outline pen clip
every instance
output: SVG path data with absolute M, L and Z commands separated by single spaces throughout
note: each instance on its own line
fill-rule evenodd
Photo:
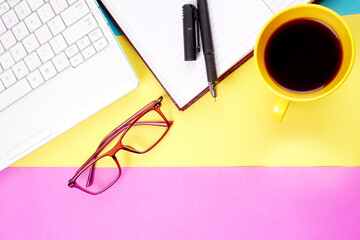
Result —
M 196 60 L 196 56 L 200 51 L 200 29 L 198 19 L 198 11 L 196 7 L 194 5 L 190 4 L 186 4 L 182 6 L 183 12 L 183 27 L 184 49 L 184 57 L 185 61 L 191 61 Z
M 195 17 L 195 26 L 196 30 L 195 30 L 196 46 L 196 53 L 199 53 L 200 51 L 200 30 L 198 18 L 198 9 L 194 6 L 193 5 L 193 9 Z

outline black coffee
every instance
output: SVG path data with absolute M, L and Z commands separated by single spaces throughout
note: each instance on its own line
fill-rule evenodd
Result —
M 278 28 L 271 36 L 265 48 L 265 64 L 268 71 L 273 79 L 280 87 L 294 92 L 307 93 L 316 91 L 323 88 L 330 83 L 339 70 L 342 60 L 342 47 L 339 39 L 336 33 L 327 25 L 314 19 L 306 18 L 291 21 Z

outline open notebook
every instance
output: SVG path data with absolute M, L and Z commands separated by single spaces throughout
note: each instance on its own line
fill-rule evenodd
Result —
M 136 49 L 168 94 L 180 110 L 184 110 L 208 91 L 204 58 L 201 51 L 196 61 L 184 62 L 182 19 L 182 6 L 187 3 L 196 5 L 196 0 L 179 0 L 175 1 L 163 0 L 104 0 L 102 1 L 125 35 Z M 307 0 L 208 0 L 209 11 L 214 43 L 216 65 L 220 81 L 245 61 L 252 56 L 252 52 L 258 33 L 267 20 L 278 11 L 290 6 L 310 2 Z M 221 85 L 218 92 L 221 101 Z

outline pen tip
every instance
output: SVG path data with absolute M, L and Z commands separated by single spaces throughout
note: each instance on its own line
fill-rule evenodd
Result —
M 215 84 L 211 84 L 210 86 L 209 84 L 209 89 L 211 93 L 211 94 L 213 97 L 216 103 L 216 98 L 217 96 L 215 88 Z

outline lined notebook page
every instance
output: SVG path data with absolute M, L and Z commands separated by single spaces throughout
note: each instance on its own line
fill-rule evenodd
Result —
M 280 1 L 278 0 L 264 0 L 264 3 L 267 4 L 267 5 L 273 13 L 279 12 L 280 11 L 288 7 L 298 4 L 303 4 L 308 2 L 312 2 L 313 1 L 295 0 Z
M 187 4 L 197 5 L 196 0 L 180 0 L 176 1 L 158 0 L 138 0 L 134 1 L 122 0 L 104 1 L 113 16 L 127 36 L 169 94 L 177 104 L 181 108 L 208 87 L 204 59 L 201 51 L 196 61 L 184 62 L 182 19 L 182 5 Z M 285 1 L 288 5 L 293 4 L 294 0 L 271 0 L 267 1 L 259 0 L 208 0 L 210 19 L 213 35 L 217 71 L 219 76 L 233 66 L 253 49 L 258 33 L 261 28 L 272 15 L 275 10 L 285 7 Z

